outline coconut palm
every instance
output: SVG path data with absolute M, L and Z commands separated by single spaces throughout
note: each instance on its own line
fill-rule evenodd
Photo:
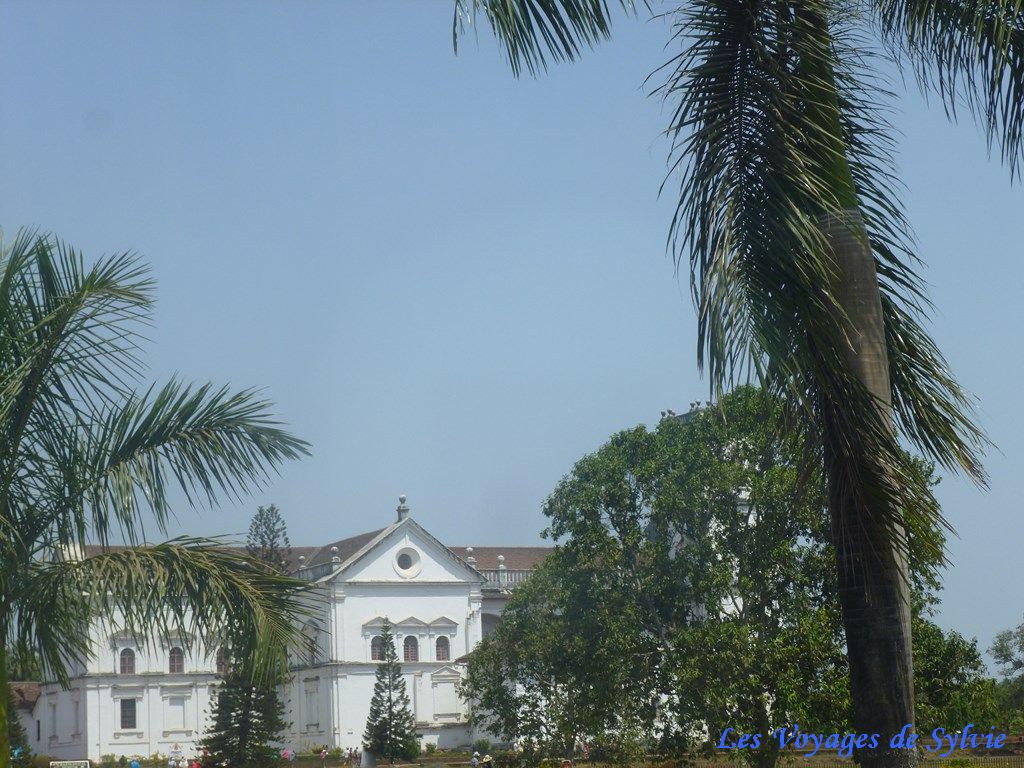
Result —
M 936 93 L 952 115 L 959 107 L 971 110 L 1016 177 L 1020 168 L 1024 122 L 1024 8 L 1018 0 L 675 0 L 662 15 L 670 21 L 672 59 L 654 75 L 654 91 L 670 104 L 671 177 L 678 200 L 668 245 L 677 262 L 688 259 L 699 325 L 698 363 L 708 371 L 713 397 L 752 375 L 791 405 L 792 427 L 807 433 L 810 461 L 823 462 L 836 547 L 857 731 L 891 733 L 914 720 L 906 548 L 910 535 L 939 551 L 944 520 L 931 492 L 916 482 L 900 441 L 906 439 L 943 466 L 985 484 L 979 456 L 985 442 L 974 422 L 970 402 L 923 326 L 929 305 L 916 270 L 913 239 L 899 201 L 886 111 L 891 100 L 877 65 L 884 60 L 912 69 L 923 89 Z M 612 13 L 606 0 L 456 0 L 455 37 L 482 16 L 506 52 L 513 71 L 537 73 L 553 62 L 574 59 L 610 34 Z M 912 753 L 875 750 L 864 756 L 872 766 L 912 761 Z M 619 0 L 627 16 L 636 11 L 629 0 Z
M 295 614 L 304 610 L 298 584 L 217 541 L 183 538 L 147 547 L 147 533 L 163 532 L 172 514 L 172 492 L 176 487 L 187 502 L 211 502 L 260 484 L 280 463 L 306 453 L 306 444 L 282 430 L 257 392 L 173 383 L 140 391 L 139 341 L 153 302 L 153 284 L 144 268 L 132 255 L 116 255 L 87 265 L 79 253 L 52 237 L 22 232 L 0 252 L 0 688 L 7 688 L 7 655 L 39 656 L 50 678 L 65 683 L 91 656 L 90 627 L 103 620 L 141 639 L 179 637 L 186 643 L 208 644 L 230 629 L 244 640 L 245 656 L 258 668 L 268 665 L 292 636 Z M 0 727 L 0 767 L 10 760 L 7 730 Z

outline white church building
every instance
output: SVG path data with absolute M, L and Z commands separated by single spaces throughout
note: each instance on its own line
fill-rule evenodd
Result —
M 382 657 L 380 626 L 386 617 L 391 623 L 421 743 L 453 748 L 473 742 L 467 708 L 457 692 L 467 654 L 492 630 L 513 588 L 530 574 L 551 550 L 545 547 L 453 547 L 442 544 L 411 517 L 403 496 L 394 521 L 387 527 L 317 547 L 292 547 L 290 571 L 314 583 L 322 596 L 318 615 L 302 628 L 315 654 L 292 667 L 290 680 L 282 691 L 289 727 L 283 745 L 301 751 L 320 746 L 360 749 L 378 662 Z M 77 671 L 67 691 L 52 682 L 23 690 L 20 703 L 31 749 L 58 759 L 101 759 L 104 755 L 131 756 L 169 755 L 179 749 L 185 757 L 195 755 L 209 720 L 210 697 L 224 668 L 218 654 L 190 654 L 172 637 L 141 643 L 117 630 L 97 625 L 93 638 L 95 653 L 87 667 Z

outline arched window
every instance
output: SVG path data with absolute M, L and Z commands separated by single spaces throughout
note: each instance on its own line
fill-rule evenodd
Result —
M 228 658 L 226 649 L 222 647 L 217 650 L 215 662 L 216 666 L 216 674 L 220 676 L 226 675 L 228 671 Z
M 371 660 L 376 661 L 384 661 L 384 644 L 382 636 L 374 636 L 371 641 Z
M 407 636 L 404 641 L 404 661 L 409 662 L 413 662 L 418 661 L 418 641 L 416 637 L 412 636 Z
M 450 660 L 450 646 L 448 637 L 444 636 L 439 636 L 436 641 L 436 661 L 446 661 Z
M 180 674 L 184 673 L 184 651 L 179 647 L 171 647 L 169 654 L 169 674 Z
M 129 675 L 134 675 L 136 670 L 135 657 L 135 653 L 132 649 L 125 648 L 120 652 L 119 659 L 119 670 L 120 674 Z

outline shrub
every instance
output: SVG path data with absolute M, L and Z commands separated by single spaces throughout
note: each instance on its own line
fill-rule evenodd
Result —
M 425 747 L 425 751 L 428 755 L 433 754 L 437 751 L 437 744 L 432 742 L 431 743 L 427 743 Z
M 31 763 L 34 768 L 49 768 L 49 764 L 51 761 L 51 757 L 47 755 L 37 754 L 32 757 Z
M 478 751 L 482 756 L 490 752 L 491 746 L 491 742 L 486 739 L 480 739 L 473 743 L 473 747 L 474 751 Z

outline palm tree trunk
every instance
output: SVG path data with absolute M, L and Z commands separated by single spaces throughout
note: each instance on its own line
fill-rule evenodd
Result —
M 914 723 L 913 668 L 907 561 L 879 520 L 880 516 L 852 501 L 845 489 L 851 481 L 850 466 L 860 469 L 858 474 L 883 471 L 873 464 L 873 456 L 842 454 L 835 447 L 844 444 L 838 435 L 826 435 L 826 464 L 830 516 L 838 566 L 839 592 L 846 638 L 855 729 L 859 732 L 880 734 L 879 748 L 863 752 L 861 764 L 873 768 L 915 765 L 913 751 L 888 749 L 889 739 L 906 725 Z M 874 259 L 863 238 L 859 214 L 827 223 L 829 238 L 839 268 L 838 295 L 852 327 L 849 363 L 867 389 L 878 399 L 880 408 L 890 408 L 888 364 Z M 837 418 L 830 417 L 846 404 L 821 403 L 827 429 L 836 429 Z
M 859 733 L 880 734 L 878 748 L 861 751 L 860 763 L 869 768 L 890 768 L 916 765 L 914 751 L 889 748 L 890 738 L 914 720 L 913 669 L 907 559 L 882 522 L 885 517 L 853 501 L 844 489 L 866 475 L 878 477 L 886 469 L 845 426 L 853 422 L 844 411 L 850 404 L 822 396 L 819 403 L 825 447 L 825 466 L 833 541 L 836 552 L 841 606 L 847 644 L 854 726 Z M 819 217 L 834 260 L 834 277 L 830 289 L 845 313 L 845 361 L 848 369 L 872 396 L 884 421 L 893 424 L 888 354 L 876 266 L 864 225 L 842 133 L 836 81 L 829 49 L 823 48 L 821 56 L 807 58 L 808 80 L 817 84 L 807 98 L 807 116 L 836 141 L 820 151 L 842 213 L 825 212 Z M 829 40 L 827 22 L 815 9 L 805 11 L 803 20 L 824 40 Z

